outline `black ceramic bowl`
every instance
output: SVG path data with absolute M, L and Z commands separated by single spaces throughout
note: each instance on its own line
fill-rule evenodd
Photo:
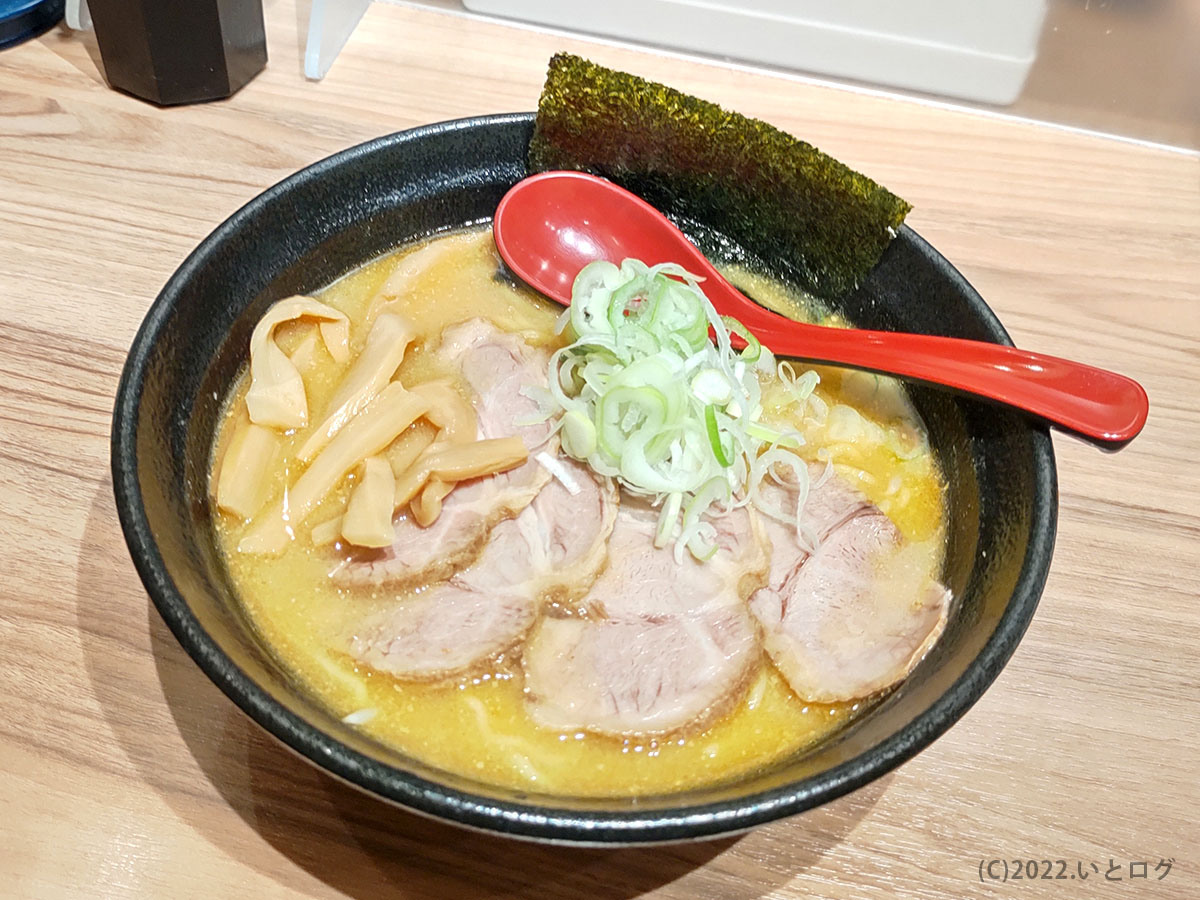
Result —
M 688 793 L 608 801 L 518 793 L 455 776 L 392 751 L 346 725 L 303 689 L 257 637 L 241 610 L 212 538 L 205 474 L 221 399 L 243 362 L 252 326 L 273 300 L 321 287 L 362 262 L 421 235 L 488 220 L 505 190 L 523 176 L 533 117 L 521 114 L 449 122 L 398 133 L 350 149 L 299 172 L 253 200 L 210 235 L 170 279 L 148 314 L 132 346 L 117 395 L 112 443 L 113 480 L 120 518 L 136 568 L 167 625 L 208 676 L 258 723 L 307 760 L 368 792 L 416 811 L 477 828 L 533 839 L 610 845 L 726 835 L 811 808 L 868 783 L 915 754 L 952 725 L 992 682 L 1013 651 L 1034 612 L 1051 558 L 1057 509 L 1054 457 L 1047 431 L 1006 410 L 919 386 L 911 391 L 949 481 L 949 528 L 944 578 L 957 599 L 947 630 L 931 653 L 899 688 L 836 738 L 755 776 Z M 862 287 L 843 303 L 843 312 L 859 325 L 1010 343 L 998 320 L 960 274 L 916 234 L 905 227 Z

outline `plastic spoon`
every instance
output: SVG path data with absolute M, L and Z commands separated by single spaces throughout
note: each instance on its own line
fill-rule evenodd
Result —
M 1014 407 L 1109 450 L 1119 449 L 1140 433 L 1148 413 L 1148 398 L 1140 384 L 1122 375 L 1059 358 L 986 342 L 902 333 L 833 328 L 797 322 L 763 308 L 736 290 L 677 228 L 650 204 L 610 181 L 580 172 L 546 172 L 520 181 L 503 198 L 495 214 L 494 236 L 502 258 L 520 278 L 553 300 L 568 306 L 574 277 L 588 263 L 602 258 L 617 263 L 631 256 L 651 265 L 671 261 L 706 279 L 702 288 L 719 313 L 736 317 L 776 355 L 870 370 L 944 386 Z

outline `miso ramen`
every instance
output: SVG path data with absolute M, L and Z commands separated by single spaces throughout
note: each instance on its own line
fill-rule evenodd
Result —
M 443 770 L 503 787 L 579 797 L 618 797 L 668 793 L 733 779 L 783 760 L 829 737 L 910 672 L 943 632 L 951 599 L 938 580 L 943 546 L 944 486 L 921 424 L 899 384 L 878 376 L 777 360 L 737 323 L 713 317 L 700 284 L 673 267 L 595 264 L 579 275 L 569 313 L 506 277 L 487 228 L 442 236 L 379 258 L 312 295 L 281 300 L 255 328 L 245 372 L 232 391 L 214 446 L 210 488 L 219 542 L 237 593 L 266 645 L 336 715 L 389 747 Z M 770 279 L 732 267 L 727 276 L 765 305 L 799 318 L 823 317 L 811 302 Z

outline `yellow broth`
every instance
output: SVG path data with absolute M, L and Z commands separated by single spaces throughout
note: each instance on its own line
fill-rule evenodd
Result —
M 795 696 L 767 659 L 734 710 L 702 732 L 657 739 L 618 739 L 585 733 L 562 733 L 537 727 L 526 713 L 519 663 L 506 658 L 448 685 L 405 682 L 356 664 L 341 651 L 353 622 L 382 605 L 396 602 L 396 593 L 338 589 L 329 580 L 330 549 L 312 547 L 307 532 L 342 509 L 352 476 L 305 523 L 282 556 L 270 559 L 236 552 L 245 524 L 223 514 L 215 527 L 233 583 L 262 639 L 307 688 L 337 715 L 367 720 L 357 726 L 380 742 L 441 769 L 510 788 L 584 797 L 635 796 L 679 791 L 736 778 L 816 744 L 844 725 L 864 703 L 825 705 L 805 702 Z M 478 316 L 535 341 L 555 345 L 556 306 L 496 276 L 499 262 L 488 228 L 443 237 L 376 259 L 313 295 L 348 315 L 353 353 L 361 346 L 370 313 L 378 308 L 385 288 L 398 291 L 391 308 L 414 321 L 423 339 L 432 345 L 446 326 Z M 854 398 L 865 422 L 848 436 L 805 423 L 807 459 L 831 457 L 834 466 L 892 518 L 911 544 L 899 563 L 914 570 L 894 577 L 924 577 L 939 571 L 942 544 L 943 490 L 932 455 L 920 451 L 920 430 L 903 394 L 890 380 L 824 369 L 817 393 L 828 405 Z M 811 318 L 815 309 L 805 298 L 748 272 L 730 271 L 735 281 L 752 284 L 754 296 L 778 310 Z M 321 348 L 306 383 L 311 411 L 321 411 L 344 370 Z M 275 498 L 295 476 L 292 456 L 308 435 L 306 428 L 288 436 L 270 487 Z M 406 358 L 398 376 L 406 384 L 441 375 L 419 342 Z M 217 461 L 245 391 L 245 379 L 232 393 L 213 455 Z M 777 389 L 764 392 L 766 417 L 782 418 L 782 392 Z M 288 351 L 301 337 L 283 328 L 278 341 Z

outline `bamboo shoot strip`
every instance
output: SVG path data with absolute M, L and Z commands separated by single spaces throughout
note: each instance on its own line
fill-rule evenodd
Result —
M 420 527 L 427 527 L 436 521 L 442 510 L 442 501 L 455 487 L 455 482 L 446 482 L 436 477 L 431 477 L 421 492 L 411 502 L 410 507 L 413 518 Z
M 341 525 L 341 534 L 347 541 L 358 546 L 374 548 L 389 546 L 394 541 L 393 514 L 393 500 L 395 488 L 395 479 L 387 459 L 382 456 L 372 456 L 364 459 L 362 477 L 352 491 Z
M 412 391 L 428 399 L 431 405 L 424 418 L 439 429 L 437 441 L 452 444 L 458 444 L 470 442 L 476 439 L 478 426 L 474 407 L 444 378 L 414 386 Z
M 398 510 L 411 502 L 431 478 L 455 482 L 506 471 L 526 461 L 528 452 L 520 438 L 515 436 L 477 441 L 469 444 L 447 446 L 439 444 L 432 445 L 410 470 L 397 479 L 394 506 Z
M 217 507 L 246 520 L 254 516 L 262 506 L 269 471 L 282 442 L 281 435 L 274 430 L 254 423 L 243 413 L 239 413 L 239 420 L 220 465 L 216 491 Z
M 341 536 L 342 514 L 319 523 L 312 528 L 310 538 L 314 547 L 319 547 L 334 543 Z
M 251 384 L 246 396 L 246 404 L 251 420 L 256 424 L 282 429 L 303 428 L 308 422 L 308 406 L 304 383 L 295 363 L 279 348 L 274 339 L 275 328 L 285 322 L 302 318 L 316 318 L 324 344 L 337 362 L 346 362 L 349 354 L 348 340 L 349 324 L 347 317 L 338 310 L 307 297 L 296 296 L 279 301 L 270 307 L 253 331 L 250 344 L 250 361 Z
M 419 422 L 410 428 L 408 434 L 403 435 L 387 448 L 386 454 L 394 474 L 398 478 L 411 468 L 421 456 L 435 441 L 437 433 L 424 422 Z
M 403 360 L 407 348 L 412 341 L 414 329 L 408 321 L 394 314 L 386 313 L 378 316 L 368 333 L 364 348 L 347 372 L 328 405 L 330 411 L 302 446 L 297 455 L 302 462 L 309 462 L 327 445 L 332 437 L 388 384 Z
M 317 350 L 320 343 L 319 331 L 309 331 L 295 348 L 287 355 L 302 377 L 309 375 L 317 360 Z
M 402 432 L 428 409 L 428 401 L 405 390 L 400 383 L 391 383 L 372 400 L 363 411 L 343 427 L 284 495 L 283 499 L 251 526 L 239 544 L 239 551 L 271 555 L 280 554 L 294 535 L 294 531 L 335 486 L 365 458 L 379 454 Z

